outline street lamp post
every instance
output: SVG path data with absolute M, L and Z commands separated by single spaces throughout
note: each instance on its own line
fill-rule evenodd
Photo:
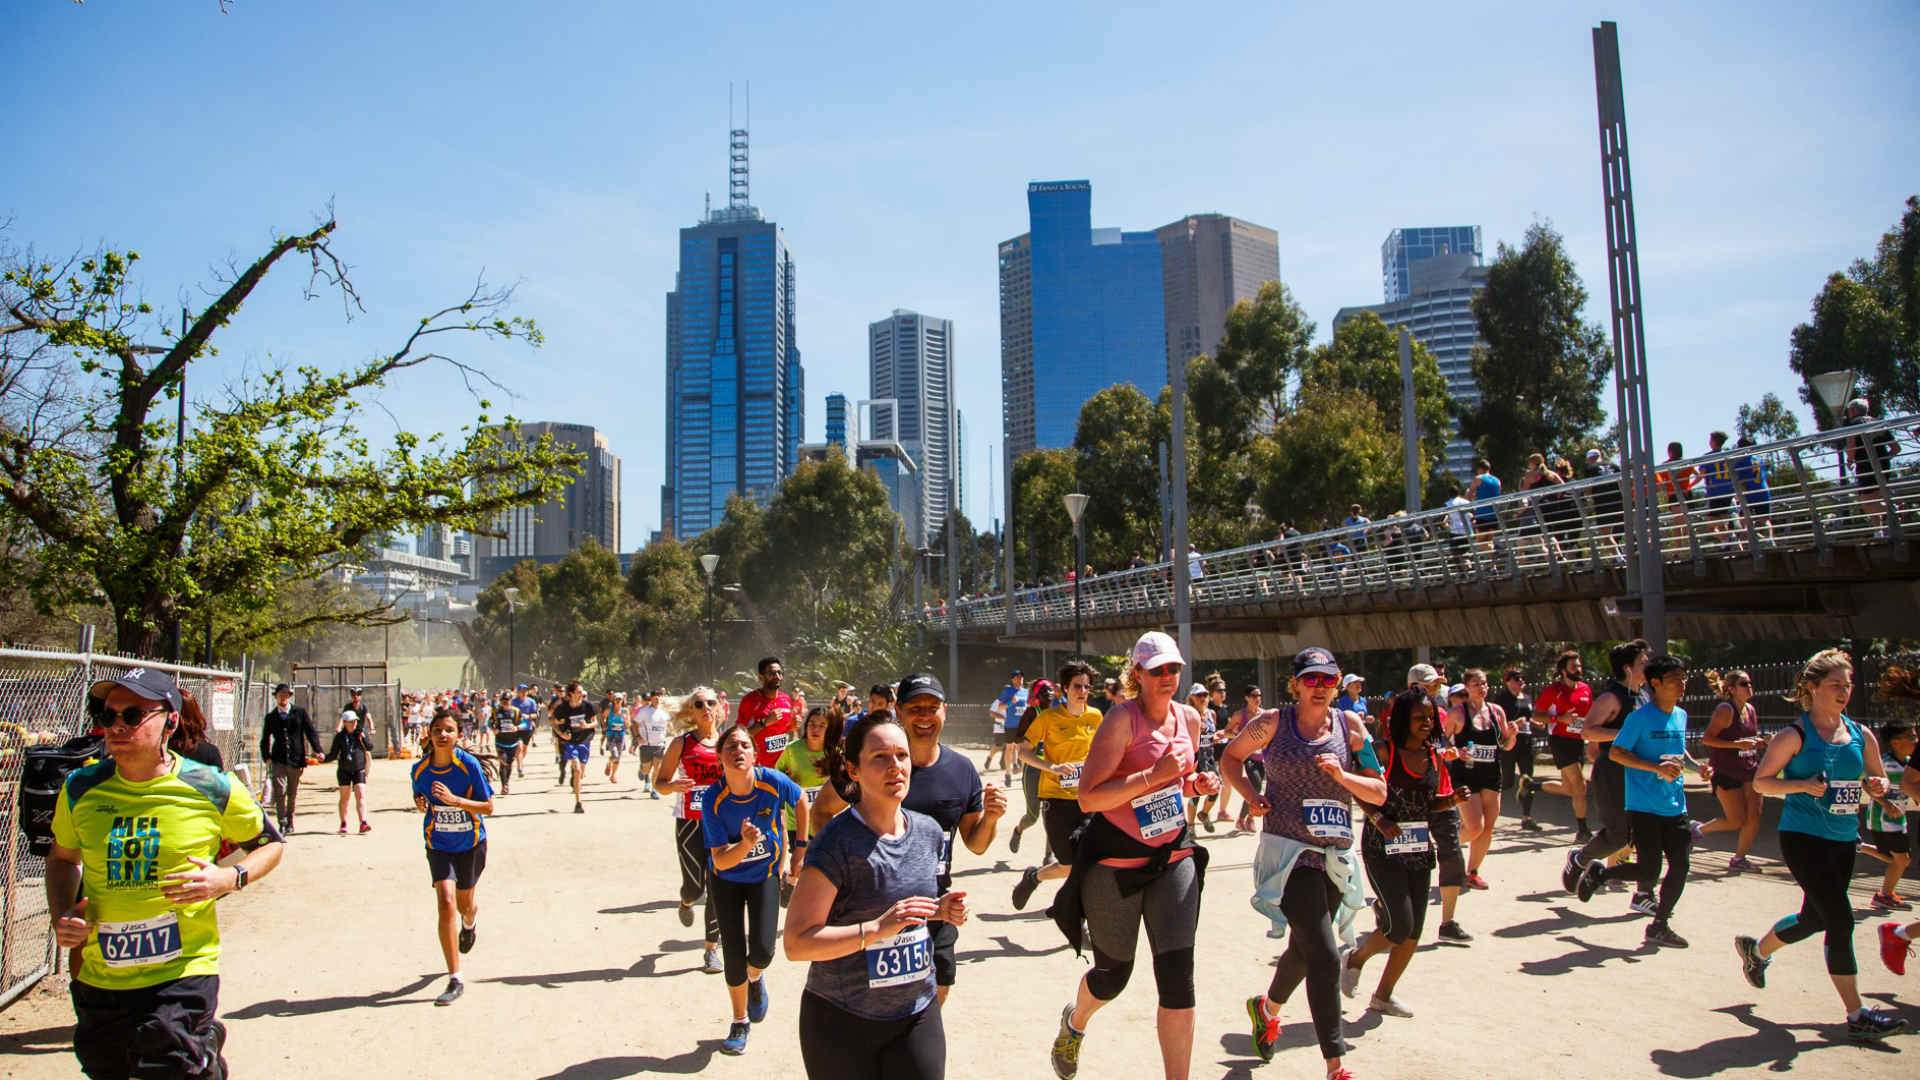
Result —
M 1858 374 L 1850 368 L 1814 374 L 1807 380 L 1819 400 L 1826 406 L 1829 416 L 1837 428 L 1843 419 L 1842 411 L 1845 403 L 1851 394 Z
M 1089 496 L 1082 493 L 1070 493 L 1062 497 L 1073 526 L 1075 541 L 1074 587 L 1073 598 L 1075 629 L 1075 657 L 1084 656 L 1081 609 L 1081 581 L 1085 570 L 1084 540 L 1082 520 Z
M 706 597 L 706 625 L 707 634 L 706 664 L 708 671 L 707 681 L 711 685 L 714 681 L 713 667 L 714 637 L 713 610 L 713 599 L 714 577 L 720 559 L 717 554 L 708 553 L 701 556 L 699 561 L 705 575 L 707 584 Z
M 509 685 L 517 687 L 516 675 L 514 617 L 520 592 L 517 587 L 509 587 L 503 590 L 509 609 Z

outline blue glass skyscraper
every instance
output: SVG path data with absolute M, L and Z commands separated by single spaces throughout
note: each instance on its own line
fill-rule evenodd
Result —
M 666 481 L 662 489 L 662 533 L 683 538 L 695 536 L 719 523 L 731 495 L 739 494 L 764 504 L 797 462 L 804 420 L 802 401 L 804 374 L 796 339 L 794 263 L 778 224 L 766 221 L 746 198 L 746 131 L 733 131 L 733 182 L 727 208 L 709 212 L 700 224 L 680 230 L 680 257 L 675 290 L 666 296 Z
M 1480 226 L 1453 226 L 1449 227 L 1409 227 L 1392 230 L 1382 246 L 1383 302 L 1392 303 L 1408 298 L 1413 291 L 1412 268 L 1415 263 L 1439 256 L 1458 255 L 1471 256 L 1471 265 L 1481 265 L 1483 258 L 1481 231 Z
M 1000 245 L 1004 430 L 1009 459 L 1033 449 L 1071 446 L 1081 406 L 1099 390 L 1119 382 L 1131 382 L 1152 397 L 1166 383 L 1167 366 L 1161 244 L 1154 233 L 1092 227 L 1090 181 L 1031 182 L 1028 187 L 1030 233 Z

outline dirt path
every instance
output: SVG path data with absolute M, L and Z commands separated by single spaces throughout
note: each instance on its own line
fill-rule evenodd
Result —
M 608 786 L 594 766 L 585 815 L 573 816 L 544 744 L 493 822 L 468 994 L 450 1009 L 430 1005 L 441 984 L 430 888 L 402 762 L 375 763 L 373 834 L 336 837 L 331 788 L 308 782 L 289 855 L 275 876 L 223 905 L 224 966 L 221 1013 L 233 1032 L 226 1052 L 239 1077 L 598 1078 L 696 1072 L 718 1078 L 802 1075 L 794 1020 L 804 972 L 779 958 L 768 975 L 775 1009 L 741 1059 L 717 1054 L 728 1011 L 720 977 L 699 974 L 699 932 L 681 927 L 672 909 L 677 882 L 667 802 L 650 800 L 630 777 Z M 1836 1041 L 1838 1009 L 1813 942 L 1782 954 L 1763 993 L 1745 985 L 1728 942 L 1735 932 L 1758 932 L 1799 903 L 1784 867 L 1728 878 L 1720 845 L 1700 854 L 1674 926 L 1695 943 L 1690 951 L 1653 954 L 1640 948 L 1644 920 L 1627 912 L 1624 891 L 1580 905 L 1556 886 L 1567 832 L 1522 835 L 1508 818 L 1484 872 L 1493 889 L 1464 899 L 1460 919 L 1478 938 L 1471 947 L 1426 947 L 1398 993 L 1417 1019 L 1383 1019 L 1348 1001 L 1350 1066 L 1361 1078 L 1755 1076 L 1790 1068 L 1813 1076 L 1912 1077 L 1920 1073 L 1920 1034 L 1868 1049 Z M 961 933 L 959 979 L 947 1011 L 951 1077 L 1044 1077 L 1057 1014 L 1083 968 L 1041 913 L 1051 888 L 1046 886 L 1027 913 L 1013 913 L 1007 894 L 1042 842 L 1036 828 L 1017 857 L 1007 852 L 1005 826 L 989 857 L 958 856 L 957 885 L 970 891 L 977 916 Z M 1253 1054 L 1241 1001 L 1265 987 L 1277 946 L 1248 904 L 1252 837 L 1207 837 L 1214 853 L 1200 929 L 1195 1077 L 1318 1077 L 1320 1068 L 1302 996 L 1288 1005 L 1281 1053 L 1264 1067 Z M 31 1078 L 78 1075 L 66 1043 L 72 1013 L 55 979 L 0 1015 L 0 1075 Z M 1084 1077 L 1156 1076 L 1151 969 L 1143 957 L 1132 987 L 1095 1020 L 1081 1060 Z M 1864 991 L 1920 1024 L 1920 988 L 1881 969 L 1866 918 L 1856 932 Z

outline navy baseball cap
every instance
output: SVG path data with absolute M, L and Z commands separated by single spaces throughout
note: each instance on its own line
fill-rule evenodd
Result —
M 1320 673 L 1338 675 L 1340 671 L 1337 661 L 1329 650 L 1316 646 L 1311 646 L 1298 652 L 1293 659 L 1292 668 L 1295 677 L 1308 673 Z
M 930 695 L 943 702 L 945 701 L 944 689 L 938 678 L 929 673 L 913 673 L 902 679 L 897 686 L 896 700 L 903 705 L 914 697 Z
M 132 668 L 113 678 L 100 680 L 92 684 L 89 691 L 90 698 L 103 702 L 114 686 L 126 688 L 145 700 L 166 702 L 170 709 L 177 712 L 183 708 L 183 700 L 176 681 L 171 677 L 161 672 L 142 668 Z

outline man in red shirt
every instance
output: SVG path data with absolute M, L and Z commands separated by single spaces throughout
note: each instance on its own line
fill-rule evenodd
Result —
M 776 657 L 768 657 L 759 661 L 757 672 L 761 682 L 760 688 L 747 694 L 740 700 L 735 723 L 747 728 L 756 745 L 758 765 L 773 768 L 786 746 L 795 738 L 796 718 L 804 711 L 804 698 L 798 700 L 781 690 L 783 675 L 782 662 Z
M 1562 779 L 1541 783 L 1523 779 L 1534 791 L 1567 796 L 1572 802 L 1577 824 L 1576 842 L 1583 844 L 1592 837 L 1587 821 L 1586 779 L 1583 770 L 1587 755 L 1582 728 L 1593 701 L 1592 688 L 1583 680 L 1583 660 L 1577 651 L 1569 649 L 1559 655 L 1555 664 L 1556 679 L 1541 690 L 1534 702 L 1534 720 L 1547 719 L 1550 751 Z

